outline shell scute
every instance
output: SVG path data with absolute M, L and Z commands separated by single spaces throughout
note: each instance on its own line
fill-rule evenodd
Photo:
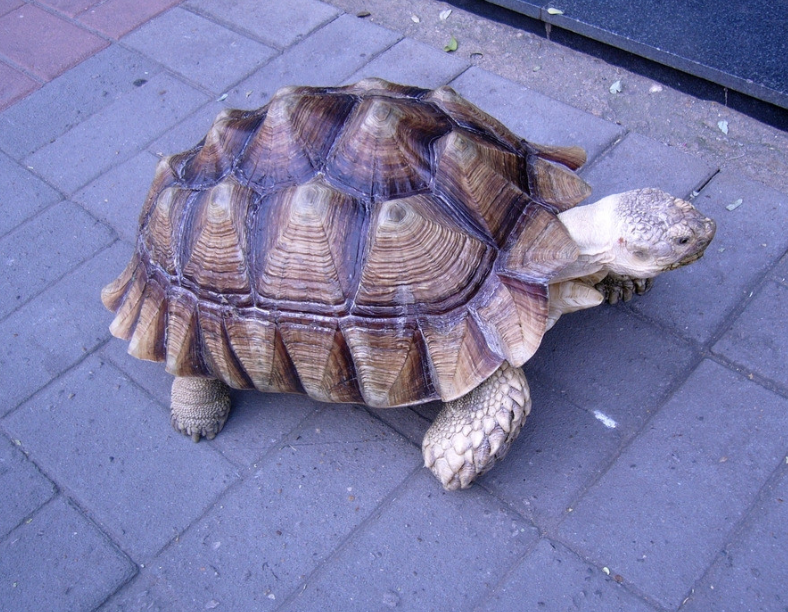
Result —
M 328 159 L 325 170 L 328 179 L 364 196 L 378 200 L 410 195 L 427 189 L 431 179 L 431 162 L 430 143 L 451 128 L 451 124 L 446 117 L 428 105 L 414 105 L 411 100 L 404 100 L 376 95 L 362 99 L 349 118 L 345 129 L 336 142 Z
M 365 403 L 372 407 L 400 406 L 423 402 L 439 397 L 431 379 L 426 349 L 421 333 L 413 323 L 393 326 L 389 324 L 384 326 L 360 325 L 356 321 L 340 326 L 352 354 L 361 394 Z
M 309 396 L 326 402 L 362 402 L 363 400 L 358 388 L 353 361 L 343 335 L 335 326 L 327 323 L 319 324 L 314 321 L 282 321 L 279 325 L 279 331 L 297 372 L 301 383 Z
M 521 157 L 463 130 L 456 130 L 444 136 L 436 145 L 437 159 L 435 175 L 436 189 L 458 208 L 464 209 L 486 235 L 498 245 L 502 245 L 525 205 L 530 199 L 521 188 Z
M 203 354 L 202 336 L 198 319 L 198 300 L 192 293 L 171 288 L 167 297 L 168 303 L 167 308 L 168 312 L 167 323 L 165 368 L 167 372 L 175 376 L 196 377 L 203 377 L 211 375 Z
M 358 200 L 319 181 L 281 190 L 262 204 L 253 229 L 252 243 L 258 246 L 251 253 L 252 274 L 256 292 L 270 303 L 291 304 L 291 310 L 306 309 L 319 313 L 346 312 L 357 270 L 357 259 L 361 245 L 364 208 Z
M 577 246 L 562 223 L 555 215 L 538 205 L 529 205 L 524 211 L 510 237 L 497 262 L 499 273 L 504 276 L 512 276 L 528 281 L 548 281 L 555 276 L 565 267 L 576 260 L 579 254 Z
M 399 315 L 416 312 L 438 313 L 447 311 L 464 304 L 489 272 L 494 251 L 484 242 L 465 230 L 448 215 L 436 198 L 422 195 L 390 201 L 379 207 L 371 226 L 368 248 L 355 301 L 354 313 L 374 316 L 382 314 Z
M 187 216 L 183 221 L 188 239 L 182 239 L 182 275 L 204 291 L 222 294 L 238 294 L 250 296 L 250 285 L 246 252 L 246 218 L 248 209 L 257 197 L 255 193 L 231 181 L 223 181 L 213 188 L 197 193 Z
M 435 378 L 435 385 L 444 401 L 455 399 L 463 395 L 488 378 L 501 364 L 503 359 L 492 350 L 482 331 L 468 312 L 458 317 L 432 318 L 421 320 L 420 325 Z
M 281 334 L 276 324 L 267 317 L 252 309 L 230 309 L 224 313 L 224 329 L 234 356 L 255 388 L 264 392 L 272 391 L 279 392 L 305 393 L 292 360 L 286 348 Z
M 237 170 L 241 182 L 265 191 L 284 185 L 295 185 L 309 180 L 324 164 L 329 151 L 346 118 L 356 103 L 355 97 L 348 95 L 306 93 L 305 88 L 279 93 L 269 103 L 266 116 L 261 126 L 250 139 L 238 163 Z
M 154 276 L 147 280 L 143 294 L 140 300 L 140 309 L 129 344 L 128 353 L 140 359 L 155 361 L 162 361 L 165 357 L 165 334 L 167 309 L 166 304 L 166 291 L 160 280 Z
M 218 114 L 204 139 L 190 151 L 170 157 L 168 161 L 182 184 L 188 185 L 192 189 L 215 184 L 230 172 L 236 160 L 250 138 L 254 134 L 265 117 L 265 112 L 261 110 L 253 111 L 245 111 L 230 109 L 225 109 Z
M 225 324 L 228 307 L 214 305 L 203 301 L 198 304 L 198 318 L 202 341 L 202 354 L 208 369 L 214 377 L 222 380 L 232 388 L 243 389 L 251 389 L 255 386 L 234 351 L 230 337 Z
M 528 158 L 528 175 L 530 190 L 534 198 L 553 206 L 559 211 L 566 210 L 575 206 L 591 194 L 591 188 L 585 181 L 563 164 L 555 162 L 533 155 Z

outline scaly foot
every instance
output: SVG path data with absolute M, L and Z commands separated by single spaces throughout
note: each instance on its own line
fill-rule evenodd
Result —
M 171 423 L 176 430 L 191 437 L 197 443 L 202 436 L 212 440 L 222 428 L 227 420 L 230 410 L 230 399 L 227 385 L 218 380 L 192 377 L 176 377 L 173 382 L 171 396 Z
M 456 400 L 446 403 L 425 435 L 422 446 L 425 463 L 448 491 L 469 487 L 476 478 L 490 469 L 496 461 L 502 459 L 519 433 L 530 411 L 531 403 L 528 385 L 522 370 L 505 362 L 490 378 L 468 394 Z

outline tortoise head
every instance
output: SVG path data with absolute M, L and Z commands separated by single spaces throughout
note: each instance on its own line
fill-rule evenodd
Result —
M 617 236 L 613 247 L 614 259 L 609 266 L 611 272 L 636 278 L 651 278 L 663 272 L 684 266 L 700 258 L 714 236 L 716 229 L 715 222 L 701 213 L 689 202 L 672 196 L 658 189 L 648 188 L 621 193 L 610 197 L 614 202 Z

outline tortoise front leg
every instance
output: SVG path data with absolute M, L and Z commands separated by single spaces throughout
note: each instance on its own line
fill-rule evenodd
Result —
M 490 469 L 496 461 L 502 459 L 519 433 L 531 408 L 531 401 L 528 385 L 522 370 L 505 363 L 487 380 L 467 395 L 446 403 L 425 435 L 422 446 L 425 464 L 449 491 L 469 487 L 476 478 Z
M 653 286 L 654 278 L 632 278 L 611 273 L 599 282 L 595 284 L 595 289 L 602 293 L 606 302 L 610 304 L 615 304 L 620 300 L 626 302 L 632 299 L 633 295 L 643 295 Z
M 193 377 L 176 377 L 173 382 L 171 394 L 171 423 L 176 430 L 191 437 L 197 443 L 202 436 L 212 440 L 222 428 L 227 420 L 230 410 L 230 398 L 227 385 L 219 380 Z

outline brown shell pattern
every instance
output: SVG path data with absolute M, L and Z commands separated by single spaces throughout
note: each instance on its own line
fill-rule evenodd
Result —
M 577 256 L 577 248 L 555 215 L 585 199 L 590 189 L 573 171 L 586 160 L 582 149 L 538 146 L 527 142 L 446 87 L 431 91 L 370 79 L 343 88 L 283 88 L 266 107 L 252 111 L 229 110 L 221 113 L 202 142 L 190 151 L 162 160 L 142 211 L 137 249 L 127 269 L 101 293 L 106 306 L 117 313 L 110 331 L 130 342 L 129 352 L 139 358 L 166 362 L 166 370 L 176 376 L 216 377 L 235 388 L 306 393 L 317 400 L 398 406 L 462 396 L 492 374 L 504 359 L 519 367 L 535 352 L 545 331 L 548 281 Z

